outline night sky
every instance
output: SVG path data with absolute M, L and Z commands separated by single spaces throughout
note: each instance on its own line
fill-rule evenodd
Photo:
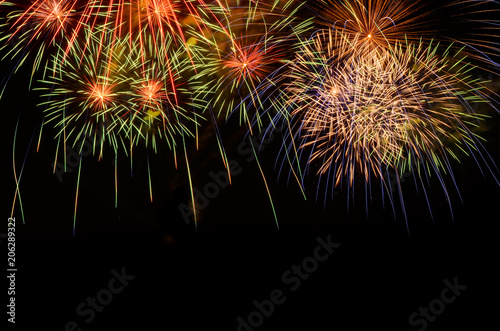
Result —
M 36 326 L 49 330 L 71 330 L 72 320 L 83 330 L 130 329 L 136 323 L 144 330 L 238 330 L 239 317 L 248 322 L 248 316 L 257 309 L 252 302 L 268 300 L 274 290 L 282 291 L 284 298 L 255 330 L 420 330 L 408 322 L 411 315 L 441 296 L 446 280 L 467 286 L 454 302 L 445 304 L 444 311 L 428 324 L 427 330 L 480 330 L 494 321 L 499 307 L 496 303 L 498 242 L 495 229 L 500 188 L 487 170 L 482 174 L 473 158 L 462 158 L 460 163 L 452 162 L 458 193 L 450 177 L 446 176 L 452 212 L 437 178 L 431 178 L 428 192 L 432 213 L 431 217 L 424 193 L 416 188 L 410 176 L 402 185 L 407 221 L 397 201 L 393 210 L 388 202 L 382 207 L 380 188 L 375 185 L 367 216 L 362 189 L 347 209 L 347 192 L 339 191 L 324 205 L 322 196 L 316 201 L 314 175 L 308 179 L 307 202 L 296 183 L 285 174 L 279 178 L 275 164 L 280 145 L 279 136 L 267 143 L 258 157 L 274 203 L 279 224 L 278 230 L 258 164 L 251 157 L 248 148 L 238 150 L 247 132 L 234 121 L 219 126 L 228 156 L 235 168 L 232 185 L 211 186 L 216 192 L 198 212 L 198 226 L 184 218 L 179 206 L 190 204 L 188 177 L 181 156 L 176 170 L 171 152 L 160 148 L 156 156 L 150 152 L 153 198 L 150 202 L 145 149 L 135 150 L 132 177 L 129 158 L 118 157 L 118 205 L 115 209 L 113 154 L 109 152 L 100 162 L 92 155 L 83 157 L 75 235 L 73 235 L 73 217 L 78 167 L 58 178 L 52 171 L 55 144 L 53 127 L 44 127 L 39 151 L 36 147 L 43 117 L 37 92 L 28 90 L 29 65 L 11 77 L 0 103 L 1 142 L 3 159 L 1 209 L 4 224 L 0 233 L 6 233 L 16 187 L 12 163 L 14 136 L 17 125 L 15 157 L 18 174 L 24 163 L 20 189 L 25 221 L 17 200 L 13 215 L 16 220 L 16 329 L 23 330 Z M 224 169 L 210 122 L 200 133 L 199 151 L 189 145 L 193 187 L 203 192 Z M 95 297 L 124 268 L 133 279 L 87 322 L 76 310 L 89 297 Z M 314 254 L 316 247 L 328 238 L 337 245 L 333 252 L 299 283 L 283 282 L 285 273 Z M 484 146 L 496 163 L 500 162 L 500 115 L 493 113 L 481 135 L 486 139 Z M 9 75 L 11 62 L 1 61 L 0 79 Z M 2 257 L 7 260 L 7 240 L 1 236 Z

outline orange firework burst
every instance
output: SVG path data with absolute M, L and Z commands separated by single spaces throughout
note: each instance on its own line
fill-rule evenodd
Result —
M 88 96 L 87 100 L 89 107 L 94 113 L 98 113 L 106 110 L 108 106 L 112 104 L 114 98 L 116 98 L 116 95 L 113 90 L 113 86 L 106 81 L 102 82 L 93 82 L 87 80 L 86 88 L 86 92 Z
M 267 50 L 265 44 L 259 43 L 252 43 L 248 46 L 244 46 L 239 45 L 239 41 L 235 41 L 235 50 L 229 54 L 227 58 L 223 59 L 223 66 L 230 69 L 230 73 L 236 80 L 237 85 L 243 80 L 248 79 L 255 81 L 260 81 L 272 71 L 271 62 L 264 60 L 271 58 L 274 54 L 273 48 L 271 45 Z M 279 60 L 279 54 L 276 54 L 273 59 L 275 61 Z
M 42 4 L 37 9 L 36 7 L 30 15 L 34 24 L 42 29 L 44 28 L 50 31 L 50 35 L 57 35 L 60 30 L 65 31 L 74 21 L 73 17 L 74 13 L 74 2 L 56 0 L 48 1 Z
M 43 55 L 47 49 L 56 44 L 62 45 L 66 43 L 69 47 L 69 41 L 74 39 L 79 27 L 79 22 L 83 16 L 76 1 L 62 0 L 47 0 L 43 1 L 33 1 L 28 5 L 21 6 L 22 9 L 11 9 L 6 17 L 7 35 L 3 38 L 7 43 L 1 48 L 7 50 L 6 56 L 14 57 L 21 53 L 23 57 L 31 50 L 38 46 L 37 59 L 34 64 L 34 70 L 38 68 Z
M 47 0 L 40 2 L 34 2 L 23 11 L 19 12 L 15 12 L 11 17 L 16 19 L 13 23 L 13 35 L 17 34 L 23 25 L 27 24 L 28 25 L 33 26 L 32 38 L 37 38 L 46 31 L 53 39 L 60 32 L 65 32 L 75 23 L 76 7 L 76 2 L 67 0 Z
M 356 41 L 358 47 L 362 46 L 370 48 L 381 46 L 386 47 L 396 42 L 404 39 L 405 35 L 409 38 L 418 38 L 432 33 L 429 29 L 428 24 L 430 13 L 419 10 L 422 6 L 421 1 L 364 0 L 339 0 L 341 1 L 320 0 L 322 11 L 319 17 L 323 17 L 327 21 L 323 23 L 334 27 Z
M 167 94 L 164 90 L 163 83 L 157 80 L 149 80 L 141 84 L 141 85 L 138 89 L 137 93 L 140 97 L 140 102 L 141 108 L 151 107 L 153 108 L 158 107 L 165 103 L 167 98 Z
M 458 159 L 460 152 L 474 153 L 481 144 L 471 129 L 485 118 L 472 110 L 472 103 L 484 103 L 492 106 L 483 81 L 471 78 L 468 73 L 472 68 L 463 57 L 447 52 L 438 57 L 437 48 L 422 44 L 396 43 L 390 52 L 383 48 L 376 48 L 368 52 L 358 47 L 355 39 L 346 38 L 344 34 L 331 29 L 319 32 L 304 45 L 294 61 L 289 65 L 287 77 L 289 81 L 285 85 L 279 112 L 289 130 L 284 152 L 288 157 L 294 154 L 299 173 L 306 174 L 303 169 L 315 168 L 318 176 L 332 177 L 334 186 L 346 185 L 350 188 L 354 186 L 356 178 L 362 178 L 367 185 L 374 178 L 378 178 L 387 191 L 391 191 L 384 179 L 387 169 L 400 173 L 409 170 L 417 170 L 421 175 L 433 173 L 442 181 L 442 175 L 451 172 L 450 158 Z
M 137 0 L 129 4 L 123 4 L 115 8 L 116 13 L 110 18 L 116 22 L 114 27 L 119 29 L 119 37 L 126 37 L 133 38 L 140 33 L 160 38 L 159 43 L 167 35 L 178 34 L 183 40 L 184 38 L 181 21 L 183 17 L 179 13 L 179 4 L 168 0 Z
M 497 20 L 499 13 L 498 2 L 489 0 L 452 0 L 435 2 L 419 0 L 405 0 L 401 1 L 385 0 L 317 0 L 321 9 L 317 21 L 344 34 L 345 37 L 356 41 L 357 47 L 364 48 L 369 50 L 379 47 L 389 49 L 399 42 L 406 40 L 412 43 L 431 43 L 434 39 L 456 43 L 455 49 L 460 49 L 468 55 L 470 59 L 480 60 L 481 65 L 494 66 L 497 70 L 499 65 L 498 59 L 500 39 L 499 28 Z M 443 13 L 441 18 L 436 13 Z
M 145 11 L 145 15 L 143 17 L 143 21 L 154 26 L 161 26 L 162 22 L 166 22 L 168 25 L 176 16 L 177 4 L 173 3 L 169 0 L 144 0 L 141 4 L 142 7 L 141 12 Z
M 204 55 L 194 60 L 199 73 L 193 77 L 191 82 L 195 89 L 195 93 L 201 99 L 209 100 L 209 106 L 214 109 L 226 119 L 235 112 L 241 124 L 246 122 L 252 131 L 251 108 L 256 109 L 260 108 L 268 90 L 273 88 L 273 82 L 270 78 L 273 72 L 282 66 L 282 62 L 291 46 L 291 37 L 286 31 L 295 18 L 277 8 L 260 3 L 254 7 L 230 7 L 230 13 L 221 23 L 230 29 L 224 29 L 215 24 L 210 25 L 213 35 L 206 36 L 193 30 L 193 38 L 197 40 L 196 46 L 200 48 Z M 308 28 L 307 21 L 300 26 L 304 30 Z M 261 119 L 257 116 L 259 124 Z

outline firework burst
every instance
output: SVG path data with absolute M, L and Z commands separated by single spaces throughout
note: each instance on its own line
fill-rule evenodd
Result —
M 100 31 L 88 37 L 91 42 L 82 44 L 76 43 L 68 57 L 62 50 L 53 56 L 52 69 L 48 70 L 49 77 L 41 82 L 46 86 L 39 89 L 49 92 L 44 96 L 49 99 L 42 104 L 46 109 L 46 124 L 54 123 L 59 129 L 59 135 L 64 136 L 64 141 L 77 141 L 83 137 L 100 137 L 101 141 L 95 143 L 101 146 L 100 155 L 107 139 L 117 152 L 121 145 L 128 146 L 129 151 L 142 140 L 146 146 L 151 143 L 155 151 L 157 139 L 165 139 L 172 150 L 176 145 L 176 135 L 195 136 L 189 126 L 196 127 L 198 115 L 193 111 L 189 111 L 185 108 L 191 104 L 188 90 L 182 88 L 181 78 L 189 62 L 185 52 L 176 50 L 172 38 L 159 50 L 152 39 L 141 42 L 150 46 L 145 48 L 131 47 L 128 39 L 102 43 Z M 115 38 L 111 32 L 107 38 Z M 173 52 L 167 56 L 161 52 Z M 174 62 L 168 62 L 171 57 Z
M 318 2 L 321 11 L 318 15 L 320 24 L 324 24 L 340 31 L 347 37 L 356 43 L 357 47 L 361 47 L 371 49 L 375 47 L 387 47 L 396 42 L 402 40 L 407 36 L 407 38 L 419 38 L 431 34 L 427 24 L 430 14 L 426 12 L 421 13 L 422 1 L 398 1 L 376 0 L 346 0 L 334 1 L 324 0 Z
M 87 138 L 94 138 L 94 145 L 99 147 L 98 151 L 99 155 L 103 153 L 105 142 L 109 142 L 118 149 L 119 135 L 122 129 L 122 118 L 127 110 L 121 102 L 120 91 L 126 90 L 126 83 L 119 79 L 117 68 L 112 66 L 116 50 L 109 47 L 103 47 L 94 36 L 94 41 L 85 46 L 75 43 L 68 57 L 61 51 L 54 54 L 52 60 L 52 68 L 48 68 L 47 73 L 48 77 L 40 82 L 44 85 L 36 89 L 47 92 L 42 96 L 48 100 L 40 104 L 45 107 L 46 120 L 44 125 L 54 125 L 58 130 L 57 139 L 65 143 L 69 143 L 74 146 L 77 142 Z
M 78 22 L 83 17 L 79 7 L 75 1 L 63 0 L 47 0 L 45 1 L 35 1 L 25 5 L 19 5 L 9 4 L 8 12 L 6 16 L 6 22 L 2 24 L 2 28 L 4 35 L 0 40 L 5 43 L 0 50 L 5 52 L 3 59 L 8 58 L 17 59 L 16 70 L 23 64 L 31 53 L 36 53 L 33 63 L 32 75 L 41 65 L 45 65 L 45 53 L 66 44 L 65 48 L 70 46 L 67 42 L 75 39 L 79 26 Z
M 181 48 L 176 48 L 173 39 L 165 39 L 161 51 L 171 54 L 167 55 L 161 54 L 152 37 L 145 51 L 137 47 L 130 49 L 129 55 L 117 60 L 118 66 L 123 68 L 121 78 L 129 84 L 129 94 L 127 98 L 127 111 L 122 118 L 133 146 L 141 140 L 145 141 L 146 145 L 151 142 L 154 149 L 156 150 L 157 137 L 166 140 L 170 149 L 175 149 L 177 142 L 176 136 L 195 137 L 196 128 L 202 118 L 196 111 L 204 103 L 200 100 L 196 101 L 192 96 L 186 83 L 188 74 L 192 71 L 188 54 Z M 195 54 L 193 49 L 190 54 Z
M 209 100 L 209 107 L 215 110 L 226 119 L 233 113 L 237 113 L 240 124 L 247 123 L 251 130 L 251 118 L 256 115 L 249 112 L 251 108 L 256 109 L 262 106 L 261 100 L 273 85 L 272 73 L 281 66 L 282 62 L 291 46 L 291 38 L 289 27 L 296 20 L 289 11 L 285 11 L 281 8 L 260 4 L 253 7 L 232 7 L 229 14 L 221 21 L 227 29 L 212 25 L 212 34 L 208 36 L 197 33 L 193 34 L 204 56 L 200 58 L 201 62 L 197 63 L 198 74 L 193 77 L 192 82 L 200 99 Z M 308 25 L 306 21 L 300 25 L 301 32 L 307 30 Z M 298 10 L 297 6 L 292 12 Z
M 460 153 L 471 155 L 481 149 L 481 144 L 470 128 L 478 125 L 484 117 L 473 111 L 473 103 L 484 103 L 493 107 L 483 81 L 471 78 L 469 73 L 472 68 L 464 58 L 452 53 L 437 54 L 438 46 L 430 48 L 421 44 L 396 43 L 391 52 L 383 48 L 375 48 L 369 52 L 356 46 L 356 42 L 331 29 L 319 32 L 308 42 L 304 44 L 302 50 L 288 68 L 288 82 L 283 89 L 277 118 L 283 120 L 289 129 L 283 151 L 286 161 L 292 155 L 296 173 L 301 176 L 300 183 L 304 185 L 304 176 L 312 170 L 333 187 L 347 186 L 350 191 L 358 181 L 364 181 L 370 196 L 372 182 L 378 180 L 393 201 L 393 190 L 385 181 L 385 174 L 390 170 L 399 174 L 409 170 L 419 174 L 417 178 L 424 187 L 424 177 L 434 174 L 441 180 L 447 197 L 447 189 L 442 180 L 444 173 L 453 175 L 450 160 L 457 159 Z
M 412 43 L 429 43 L 438 40 L 454 43 L 456 50 L 460 49 L 468 55 L 470 59 L 479 60 L 482 66 L 494 67 L 497 73 L 500 37 L 497 17 L 499 13 L 498 2 L 489 0 L 458 0 L 442 1 L 435 3 L 427 1 L 355 0 L 320 0 L 315 2 L 321 10 L 317 12 L 317 22 L 330 28 L 334 28 L 355 43 L 357 47 L 369 50 L 381 47 L 389 49 L 398 43 L 406 40 Z M 443 18 L 439 19 L 437 13 L 441 13 Z

